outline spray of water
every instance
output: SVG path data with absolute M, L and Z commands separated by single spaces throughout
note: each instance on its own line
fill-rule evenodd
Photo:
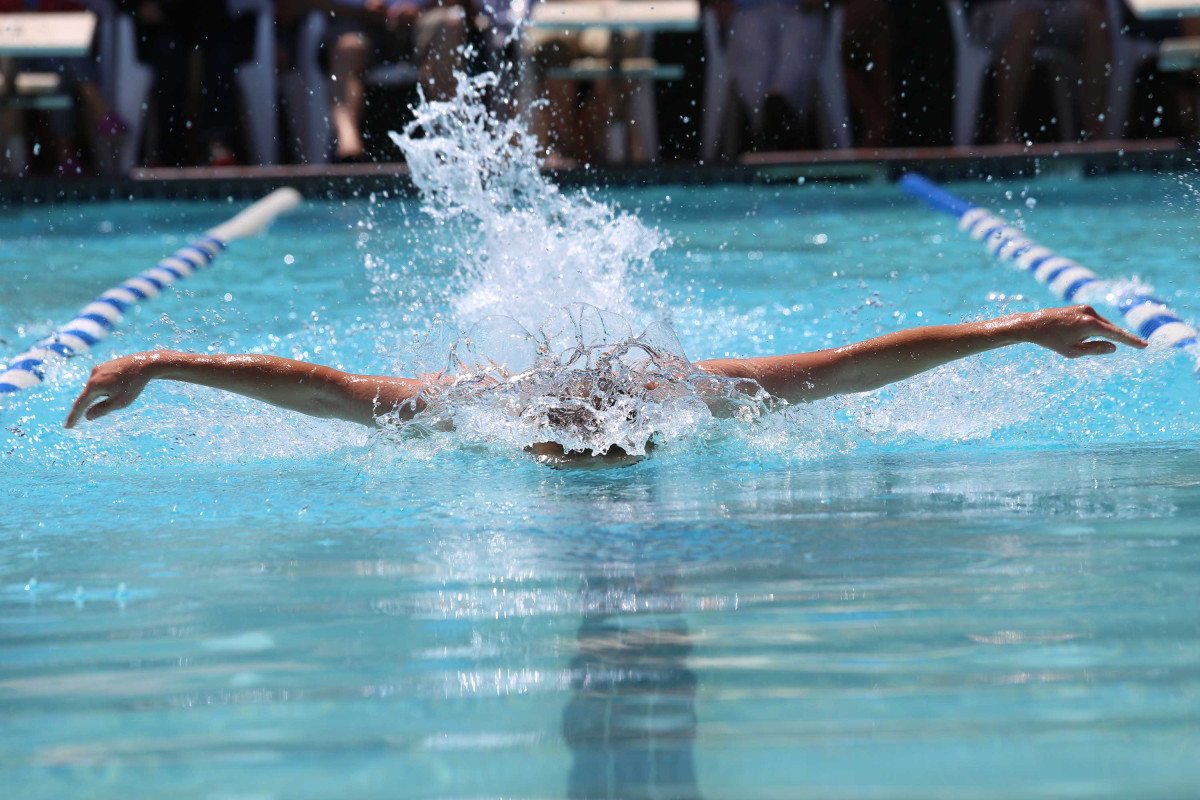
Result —
M 653 323 L 636 336 L 632 325 L 621 315 L 586 304 L 572 304 L 531 333 L 511 317 L 490 317 L 479 322 L 446 350 L 446 361 L 437 372 L 456 376 L 449 384 L 432 383 L 422 397 L 428 409 L 411 422 L 389 421 L 399 431 L 452 427 L 470 442 L 509 444 L 524 447 L 552 441 L 573 452 L 644 454 L 651 443 L 683 438 L 710 424 L 715 413 L 748 421 L 766 409 L 768 398 L 756 383 L 717 377 L 695 370 L 671 328 L 663 323 Z
M 564 194 L 542 174 L 536 139 L 526 131 L 523 118 L 494 113 L 486 100 L 497 83 L 496 75 L 489 73 L 473 77 L 460 76 L 454 97 L 446 101 L 422 101 L 415 109 L 415 117 L 402 132 L 389 134 L 404 154 L 423 201 L 423 210 L 458 242 L 457 276 L 460 286 L 452 302 L 459 324 L 468 324 L 490 315 L 506 315 L 532 331 L 564 304 L 582 301 L 635 319 L 654 307 L 660 279 L 653 269 L 653 256 L 668 244 L 663 236 L 634 217 L 593 199 L 587 192 Z
M 652 257 L 668 243 L 657 231 L 583 192 L 564 194 L 542 174 L 537 143 L 519 116 L 497 115 L 486 100 L 498 84 L 494 74 L 459 79 L 455 96 L 447 101 L 422 101 L 411 124 L 391 138 L 404 153 L 423 201 L 423 211 L 458 242 L 457 291 L 452 299 L 455 320 L 435 328 L 415 359 L 423 372 L 453 376 L 452 384 L 431 386 L 424 399 L 429 409 L 407 428 L 453 427 L 469 440 L 526 446 L 553 441 L 569 451 L 644 453 L 651 441 L 683 437 L 711 418 L 710 405 L 744 415 L 755 415 L 763 404 L 761 390 L 698 373 L 687 360 L 673 330 L 663 321 L 648 325 L 638 335 L 631 320 L 662 309 Z

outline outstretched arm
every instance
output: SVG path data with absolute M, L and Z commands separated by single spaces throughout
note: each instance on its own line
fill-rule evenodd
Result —
M 810 401 L 832 395 L 868 391 L 904 379 L 952 361 L 1011 344 L 1032 343 L 1051 349 L 1069 358 L 1115 353 L 1116 342 L 1143 349 L 1148 343 L 1112 324 L 1089 306 L 1074 306 L 1012 315 L 979 322 L 908 329 L 839 348 L 800 354 L 742 359 L 718 359 L 698 362 L 700 370 L 727 377 L 753 379 L 769 393 L 792 402 Z
M 266 355 L 204 355 L 165 351 L 154 351 L 130 355 L 95 367 L 87 384 L 75 402 L 64 424 L 69 429 L 82 418 L 95 419 L 131 404 L 151 380 L 160 379 L 182 381 L 211 387 L 246 396 L 283 408 L 317 417 L 337 418 L 373 426 L 376 416 L 398 409 L 408 417 L 420 409 L 418 393 L 429 384 L 423 380 L 351 374 L 314 364 Z

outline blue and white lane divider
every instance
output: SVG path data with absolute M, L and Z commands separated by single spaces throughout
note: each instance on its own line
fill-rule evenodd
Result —
M 1124 317 L 1126 324 L 1153 345 L 1161 347 L 1194 347 L 1200 340 L 1200 332 L 1184 321 L 1160 299 L 1129 289 L 1116 289 L 1089 269 L 1038 244 L 985 209 L 973 206 L 920 174 L 908 173 L 899 180 L 902 190 L 938 211 L 950 214 L 958 219 L 958 227 L 977 241 L 981 241 L 995 259 L 1013 263 L 1047 286 L 1053 293 L 1067 301 L 1074 301 L 1085 288 L 1089 295 L 1103 295 Z
M 74 319 L 56 329 L 53 333 L 10 361 L 4 372 L 0 373 L 0 394 L 14 393 L 43 382 L 46 366 L 54 360 L 70 358 L 88 351 L 120 323 L 126 310 L 141 301 L 153 299 L 167 286 L 204 268 L 233 241 L 259 232 L 278 216 L 299 204 L 303 198 L 294 188 L 286 187 L 275 191 L 143 272 L 108 290 L 83 308 Z

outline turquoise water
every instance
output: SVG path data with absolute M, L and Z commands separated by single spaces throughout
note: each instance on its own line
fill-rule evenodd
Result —
M 486 427 L 397 436 L 296 416 L 194 387 L 157 383 L 128 411 L 68 433 L 58 426 L 94 360 L 80 357 L 0 411 L 0 769 L 7 797 L 388 798 L 661 798 L 1189 796 L 1200 778 L 1200 455 L 1200 401 L 1188 356 L 1150 352 L 1072 363 L 1024 346 L 990 354 L 881 392 L 774 412 L 752 421 L 685 420 L 648 460 L 620 470 L 550 470 Z M 1029 277 L 989 263 L 980 247 L 888 186 L 784 186 L 633 189 L 596 196 L 637 216 L 559 230 L 581 253 L 554 253 L 541 276 L 537 251 L 488 244 L 487 269 L 463 270 L 478 255 L 473 222 L 430 218 L 413 198 L 311 203 L 129 316 L 97 359 L 159 346 L 198 351 L 278 353 L 363 372 L 405 371 L 425 362 L 438 333 L 507 307 L 519 318 L 514 286 L 547 309 L 587 296 L 643 324 L 668 319 L 689 358 L 810 350 L 902 327 L 1044 307 L 1052 298 Z M 8 356 L 69 318 L 87 301 L 230 215 L 239 204 L 129 203 L 9 209 L 0 213 L 0 339 Z M 978 183 L 956 188 L 1019 219 L 1032 236 L 1108 276 L 1139 277 L 1190 321 L 1200 319 L 1194 194 L 1172 176 Z M 596 281 L 556 283 L 555 267 L 593 260 Z

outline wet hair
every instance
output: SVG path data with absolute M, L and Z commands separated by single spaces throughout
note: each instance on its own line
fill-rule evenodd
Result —
M 555 431 L 582 434 L 581 438 L 595 437 L 603 432 L 604 423 L 599 412 L 607 411 L 617 404 L 619 398 L 634 398 L 635 394 L 629 387 L 605 374 L 593 374 L 575 381 L 571 393 L 561 392 L 554 397 L 557 403 L 545 409 L 546 427 Z M 636 423 L 638 419 L 638 409 L 630 408 L 625 415 L 622 422 L 629 424 Z

